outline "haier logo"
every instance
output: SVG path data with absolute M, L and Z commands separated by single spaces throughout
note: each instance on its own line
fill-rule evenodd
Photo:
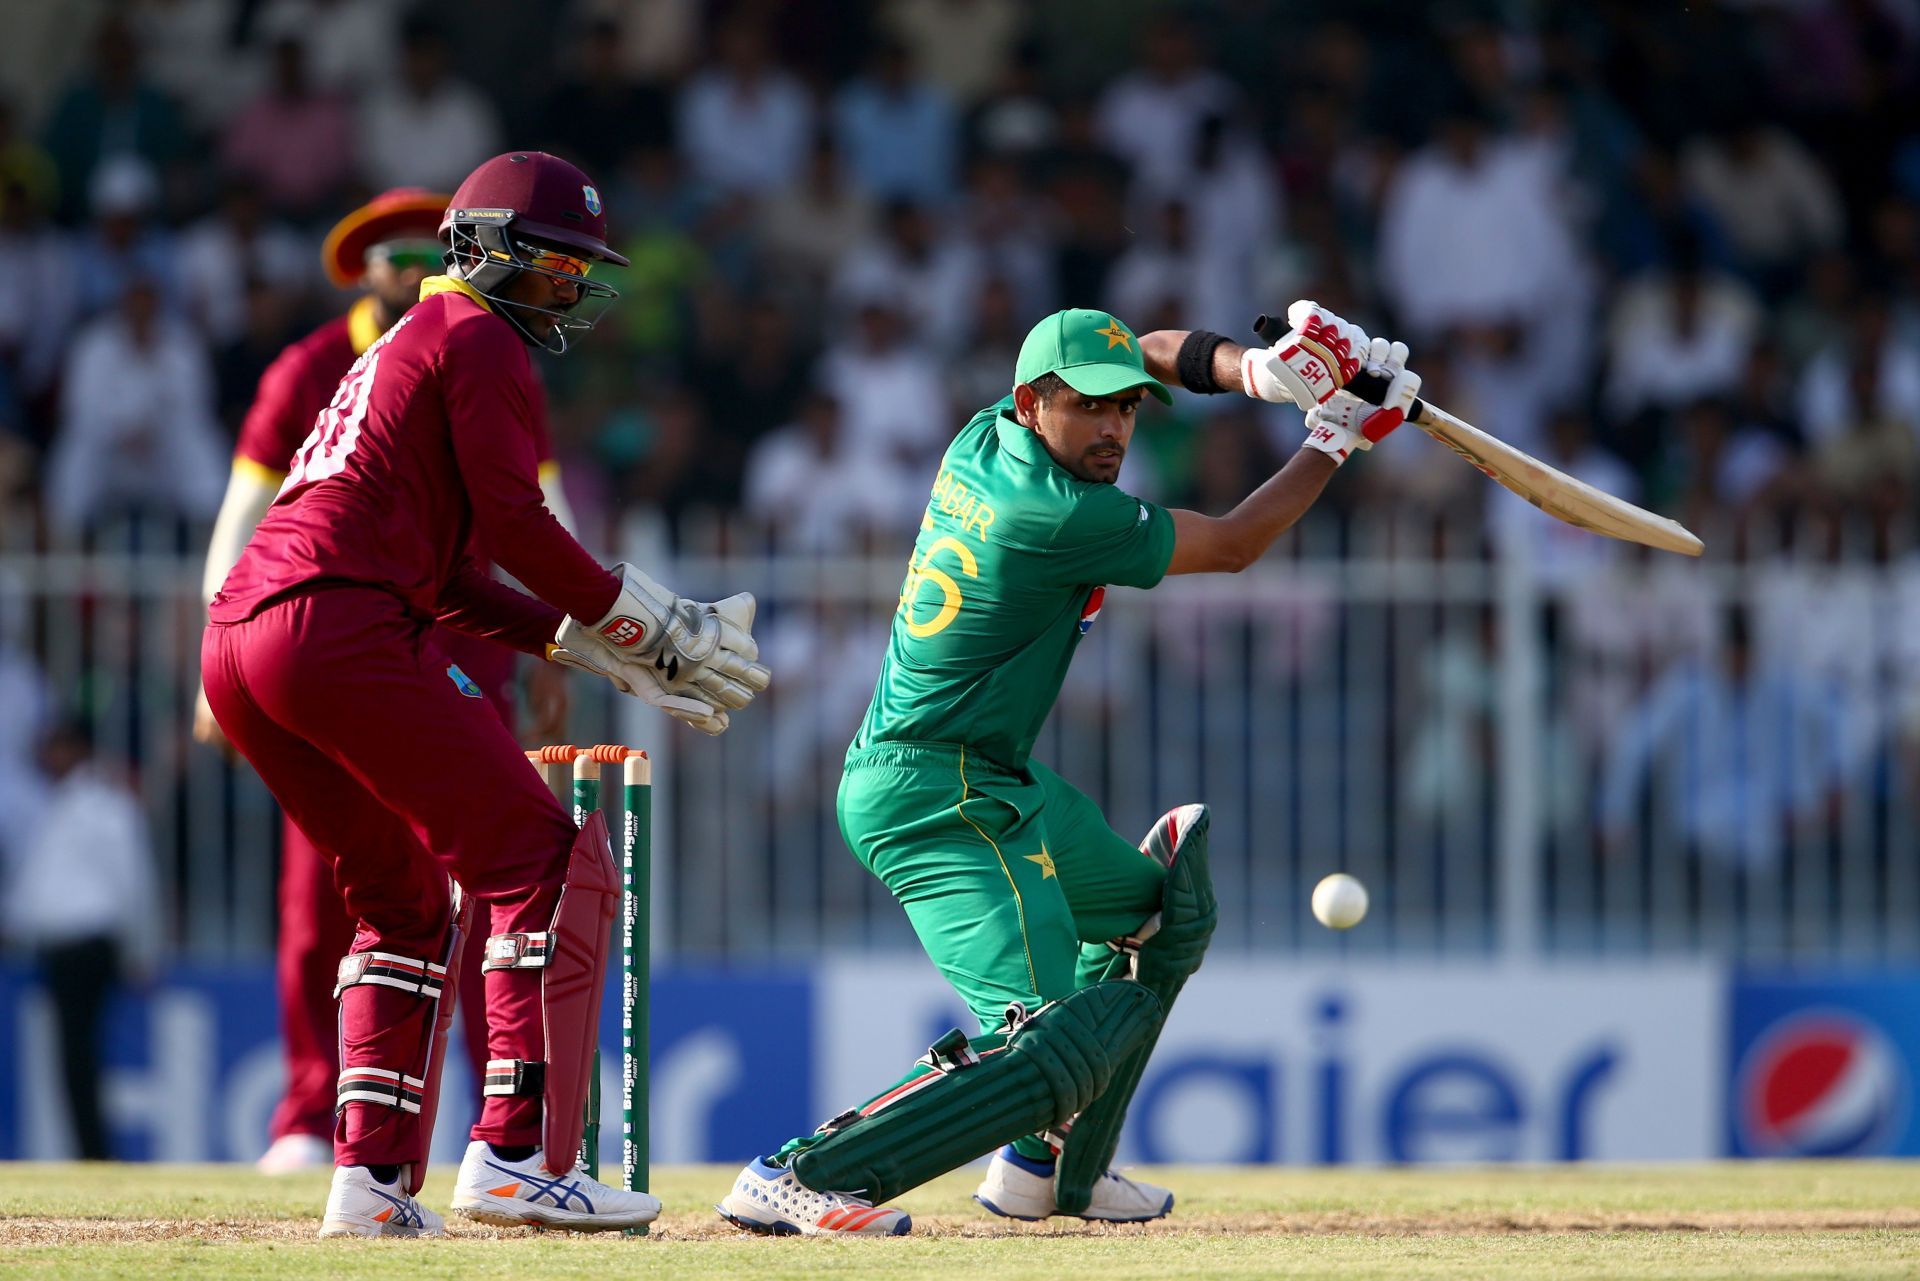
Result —
M 1483 1039 L 1464 1037 L 1382 1063 L 1361 1061 L 1365 1055 L 1348 1026 L 1353 1013 L 1347 994 L 1328 993 L 1315 1003 L 1308 1052 L 1276 1062 L 1266 1056 L 1210 1052 L 1183 1054 L 1162 1045 L 1132 1111 L 1130 1125 L 1139 1160 L 1151 1162 L 1265 1162 L 1299 1159 L 1326 1165 L 1356 1160 L 1501 1162 L 1523 1159 L 1579 1159 L 1592 1155 L 1595 1112 L 1621 1061 L 1621 1046 L 1603 1037 L 1578 1048 L 1543 1073 L 1515 1060 Z M 1236 1135 L 1238 1143 L 1200 1152 L 1192 1146 L 1192 1125 L 1211 1112 L 1213 1133 Z M 1305 1131 L 1286 1136 L 1285 1117 L 1310 1117 Z
M 1130 1109 L 1121 1162 L 1233 1163 L 1456 1162 L 1701 1159 L 1717 1152 L 1720 1081 L 1714 1018 L 1724 988 L 1708 966 L 1584 967 L 1519 971 L 1487 966 L 1325 965 L 1218 960 L 1201 970 L 1177 1001 Z M 925 962 L 877 974 L 873 965 L 830 962 L 822 972 L 818 1042 L 825 1053 L 818 1104 L 824 1115 L 883 1086 L 876 1064 L 910 1061 L 925 1049 L 931 1026 L 953 1026 L 957 1001 Z

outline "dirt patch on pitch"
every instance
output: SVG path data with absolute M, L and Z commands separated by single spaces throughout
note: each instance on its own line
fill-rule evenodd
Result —
M 1200 1236 L 1430 1236 L 1583 1233 L 1850 1232 L 1884 1230 L 1920 1231 L 1920 1209 L 1867 1212 L 1856 1210 L 1763 1210 L 1734 1212 L 1581 1214 L 1570 1212 L 1512 1215 L 1477 1213 L 1383 1216 L 1341 1212 L 1178 1214 L 1168 1222 L 1134 1225 L 1103 1225 L 1064 1220 L 1027 1224 L 975 1216 L 916 1215 L 913 1235 L 954 1239 L 1016 1237 L 1145 1235 Z M 100 1244 L 291 1242 L 314 1241 L 318 1219 L 117 1220 L 19 1217 L 0 1220 L 0 1247 Z M 728 1240 L 750 1236 L 707 1214 L 667 1214 L 650 1232 L 661 1242 Z M 496 1229 L 455 1219 L 448 1224 L 449 1237 L 472 1240 L 499 1240 L 533 1236 L 532 1230 Z

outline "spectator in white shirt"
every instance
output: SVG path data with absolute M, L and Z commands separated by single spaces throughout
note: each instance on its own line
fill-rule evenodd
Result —
M 718 63 L 694 76 L 683 88 L 679 111 L 680 147 L 692 175 L 723 194 L 768 195 L 793 183 L 801 174 L 814 132 L 814 104 L 799 81 L 772 63 L 765 29 L 754 21 L 742 19 L 731 22 L 717 36 Z
M 448 74 L 448 53 L 444 37 L 434 25 L 410 18 L 403 31 L 403 54 L 398 81 L 383 84 L 364 105 L 360 131 L 360 158 L 364 175 L 373 188 L 416 186 L 453 191 L 475 166 L 500 150 L 498 122 L 488 99 L 478 89 Z
M 1854 300 L 1852 320 L 1845 332 L 1835 335 L 1803 371 L 1798 396 L 1800 426 L 1813 449 L 1838 438 L 1863 420 L 1904 424 L 1910 432 L 1920 433 L 1920 349 L 1895 323 L 1890 299 L 1883 292 L 1869 291 Z
M 1458 103 L 1441 123 L 1438 140 L 1413 155 L 1397 172 L 1385 193 L 1379 240 L 1380 284 L 1393 302 L 1411 340 L 1433 342 L 1449 325 L 1525 321 L 1540 325 L 1577 311 L 1584 291 L 1574 246 L 1554 185 L 1552 169 L 1538 150 L 1491 135 L 1485 115 L 1472 103 Z
M 48 513 L 55 525 L 70 533 L 84 529 L 106 514 L 135 510 L 210 520 L 222 499 L 227 451 L 216 425 L 213 384 L 206 346 L 189 325 L 162 312 L 153 282 L 137 279 L 128 289 L 119 307 L 87 325 L 76 337 L 65 366 L 60 423 L 50 451 L 46 489 Z
M 1783 285 L 1807 256 L 1838 244 L 1843 232 L 1842 207 L 1833 183 L 1810 152 L 1783 130 L 1756 118 L 1714 135 L 1697 138 L 1682 154 L 1682 173 L 1687 189 L 1708 207 L 1740 256 L 1742 266 L 1765 284 Z
M 220 208 L 185 231 L 180 238 L 180 273 L 186 309 L 212 343 L 220 346 L 238 339 L 247 323 L 246 303 L 250 281 L 296 295 L 309 281 L 312 250 L 290 226 L 268 217 L 259 188 L 250 180 L 236 176 L 227 182 Z
M 856 248 L 842 265 L 833 283 L 834 301 L 851 318 L 869 299 L 878 298 L 903 309 L 915 341 L 932 351 L 947 353 L 961 346 L 982 278 L 981 257 L 964 237 L 944 233 L 924 206 L 905 199 L 889 203 L 882 216 L 882 235 Z
M 815 552 L 844 552 L 858 547 L 866 534 L 878 529 L 894 535 L 901 487 L 912 488 L 909 476 L 882 458 L 850 447 L 844 432 L 839 404 L 833 394 L 818 389 L 804 397 L 796 420 L 771 432 L 755 445 L 746 462 L 743 502 L 745 511 L 772 526 L 784 550 Z
M 824 132 L 815 142 L 802 180 L 766 201 L 759 210 L 759 242 L 772 267 L 781 274 L 796 277 L 810 292 L 824 289 L 839 261 L 872 236 L 876 218 L 873 202 L 850 182 L 841 153 Z
M 856 321 L 822 357 L 820 383 L 840 404 L 847 448 L 910 473 L 924 472 L 937 458 L 951 436 L 950 413 L 939 366 L 924 350 L 911 343 L 898 301 L 878 292 L 860 302 Z M 924 486 L 908 484 L 900 489 L 901 510 L 910 523 L 925 502 Z M 964 326 L 965 313 L 959 313 L 955 323 Z
M 300 40 L 306 47 L 312 80 L 320 89 L 360 97 L 389 82 L 399 62 L 399 25 L 405 7 L 390 0 L 266 0 L 255 23 L 256 36 L 264 45 L 286 37 Z
M 1665 410 L 1733 391 L 1757 338 L 1762 317 L 1757 299 L 1741 281 L 1706 270 L 1694 245 L 1677 246 L 1671 269 L 1646 272 L 1623 287 L 1612 309 L 1608 329 L 1608 379 L 1605 397 L 1610 414 L 1624 421 L 1647 409 Z
M 1189 17 L 1167 15 L 1146 25 L 1140 49 L 1141 69 L 1115 80 L 1100 97 L 1095 114 L 1098 139 L 1106 148 L 1129 163 L 1140 194 L 1165 196 L 1178 191 L 1193 171 L 1194 140 L 1204 117 L 1229 113 L 1236 96 L 1230 80 L 1203 65 Z
M 9 941 L 34 953 L 55 1008 L 59 1030 L 63 1081 L 78 1156 L 103 1161 L 112 1155 L 101 1106 L 100 1022 L 107 1000 L 126 974 L 143 980 L 152 974 L 159 952 L 161 912 L 146 821 L 134 794 L 93 763 L 85 729 L 76 725 L 55 730 L 40 750 L 46 781 L 25 836 L 6 855 L 5 893 L 0 895 L 1 924 Z

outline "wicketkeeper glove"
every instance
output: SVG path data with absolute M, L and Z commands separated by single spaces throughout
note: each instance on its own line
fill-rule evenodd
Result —
M 626 563 L 614 567 L 622 580 L 622 590 L 609 614 L 589 625 L 569 616 L 563 622 L 547 655 L 553 661 L 604 676 L 624 692 L 643 699 L 713 735 L 726 729 L 726 710 L 743 708 L 770 685 L 770 670 L 758 662 L 758 645 L 750 633 L 757 602 L 746 592 L 712 604 L 678 596 Z
M 1365 331 L 1310 300 L 1296 300 L 1288 309 L 1289 332 L 1269 348 L 1247 348 L 1242 357 L 1242 382 L 1248 396 L 1273 403 L 1290 403 L 1306 409 L 1326 402 L 1362 369 L 1371 343 Z
M 1338 465 L 1355 449 L 1365 450 L 1402 425 L 1421 388 L 1421 376 L 1405 368 L 1408 351 L 1406 344 L 1378 338 L 1370 340 L 1366 353 L 1368 370 L 1387 380 L 1387 390 L 1380 405 L 1372 405 L 1352 393 L 1340 391 L 1323 404 L 1313 406 L 1306 415 L 1307 446 L 1328 454 Z

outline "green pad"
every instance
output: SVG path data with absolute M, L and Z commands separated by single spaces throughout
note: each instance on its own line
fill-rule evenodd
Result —
M 1026 1134 L 1056 1126 L 1087 1107 L 1106 1088 L 1126 1056 L 1145 1042 L 1162 1021 L 1159 1001 L 1148 987 L 1130 981 L 1097 983 L 1044 1006 L 1012 1033 L 1004 1051 L 990 1052 L 969 1065 L 924 1079 L 928 1084 L 886 1096 L 794 1156 L 791 1165 L 798 1180 L 810 1189 L 858 1195 L 880 1204 Z
M 1084 945 L 1080 967 L 1081 981 L 1110 978 L 1131 966 L 1135 980 L 1156 995 L 1161 1013 L 1143 1042 L 1121 1061 L 1107 1090 L 1074 1120 L 1061 1150 L 1056 1173 L 1056 1203 L 1061 1213 L 1080 1214 L 1088 1208 L 1094 1187 L 1113 1159 L 1126 1113 L 1157 1039 L 1165 1016 L 1187 980 L 1199 967 L 1217 922 L 1217 907 L 1206 858 L 1210 812 L 1203 805 L 1188 805 L 1163 816 L 1141 847 L 1168 867 L 1157 930 L 1141 943 L 1134 957 L 1104 945 Z

